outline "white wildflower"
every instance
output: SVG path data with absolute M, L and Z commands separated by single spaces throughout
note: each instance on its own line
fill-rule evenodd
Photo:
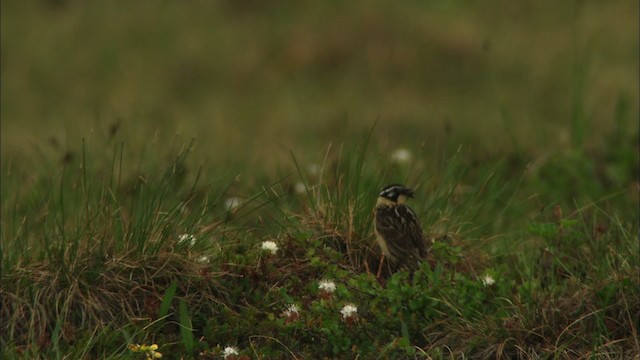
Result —
M 239 353 L 237 348 L 235 347 L 227 346 L 229 347 L 225 347 L 222 354 L 224 359 L 232 355 L 238 355 Z
M 197 259 L 197 261 L 198 263 L 205 264 L 209 262 L 209 257 L 205 255 L 202 256 Z
M 495 280 L 492 276 L 488 275 L 484 275 L 481 279 L 484 286 L 490 286 L 494 284 L 495 284 Z
M 391 160 L 396 163 L 406 163 L 412 160 L 412 153 L 408 150 L 404 148 L 399 148 L 395 150 L 394 150 L 391 155 Z
M 317 164 L 313 163 L 307 166 L 307 171 L 310 175 L 314 176 L 318 176 L 319 175 L 321 170 L 321 166 Z
M 294 322 L 298 319 L 299 315 L 299 309 L 297 305 L 293 304 L 290 304 L 287 309 L 282 312 L 281 316 L 285 318 L 285 324 L 293 323 Z
M 283 315 L 288 318 L 295 316 L 297 316 L 299 313 L 299 309 L 297 305 L 293 304 L 290 304 L 287 309 L 283 311 Z
M 327 280 L 323 280 L 319 282 L 318 288 L 323 291 L 327 293 L 333 293 L 336 289 L 336 284 L 332 281 Z
M 294 192 L 298 194 L 302 194 L 306 193 L 307 189 L 306 185 L 302 182 L 297 182 L 294 186 Z
M 179 244 L 189 243 L 189 246 L 194 246 L 196 243 L 196 239 L 194 235 L 188 234 L 183 234 L 179 236 Z
M 269 252 L 274 255 L 275 255 L 278 250 L 279 249 L 277 244 L 275 242 L 271 241 L 264 241 L 261 246 L 262 250 L 268 251 Z
M 357 315 L 357 308 L 355 305 L 351 304 L 346 304 L 340 311 L 340 312 L 345 320 L 346 319 L 353 317 Z
M 241 204 L 242 200 L 238 197 L 230 197 L 225 200 L 224 205 L 225 209 L 229 211 L 229 210 L 233 210 L 239 206 Z

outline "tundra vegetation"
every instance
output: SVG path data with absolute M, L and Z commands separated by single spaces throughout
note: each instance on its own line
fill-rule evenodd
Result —
M 67 0 L 2 2 L 1 280 L 0 341 L 2 358 L 48 359 L 103 358 L 146 359 L 481 358 L 631 359 L 639 353 L 640 284 L 639 261 L 638 2 L 622 1 L 463 2 L 389 4 L 372 0 L 366 7 L 352 2 L 222 1 L 211 3 L 82 2 Z M 381 186 L 399 182 L 416 189 L 410 204 L 421 219 L 430 248 L 428 257 L 415 273 L 378 271 L 379 256 L 372 230 L 372 209 Z

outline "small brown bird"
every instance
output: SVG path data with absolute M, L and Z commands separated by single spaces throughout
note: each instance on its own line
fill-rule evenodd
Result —
M 384 187 L 380 192 L 374 212 L 374 225 L 377 241 L 383 253 L 396 268 L 405 268 L 411 271 L 417 269 L 421 260 L 426 257 L 428 249 L 419 220 L 414 211 L 405 204 L 406 200 L 413 196 L 413 190 L 398 184 L 394 184 Z M 380 272 L 379 268 L 378 277 Z

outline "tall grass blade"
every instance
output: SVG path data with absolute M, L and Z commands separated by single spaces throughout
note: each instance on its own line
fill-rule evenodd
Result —
M 182 342 L 188 354 L 193 354 L 195 347 L 195 342 L 192 330 L 192 324 L 190 316 L 187 307 L 186 301 L 183 299 L 181 299 L 179 305 L 180 330 Z
M 177 283 L 176 281 L 172 281 L 172 282 L 166 291 L 159 309 L 158 316 L 159 318 L 163 318 L 167 315 L 173 299 L 177 288 Z

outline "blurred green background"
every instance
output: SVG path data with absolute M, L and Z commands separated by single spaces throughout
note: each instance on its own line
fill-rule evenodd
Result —
M 444 146 L 462 144 L 479 152 L 494 154 L 523 151 L 536 156 L 576 146 L 594 148 L 601 146 L 603 135 L 615 131 L 638 134 L 638 1 L 587 1 L 411 1 L 395 4 L 382 1 L 221 1 L 205 2 L 153 1 L 99 2 L 66 0 L 2 1 L 2 159 L 27 168 L 81 150 L 83 137 L 91 148 L 122 141 L 134 155 L 150 143 L 162 150 L 169 144 L 178 148 L 195 136 L 195 158 L 224 163 L 255 164 L 268 169 L 290 159 L 289 151 L 321 161 L 327 145 L 354 142 L 374 125 L 373 140 L 381 151 L 402 147 L 436 153 Z M 626 122 L 615 121 L 616 111 L 626 111 Z

